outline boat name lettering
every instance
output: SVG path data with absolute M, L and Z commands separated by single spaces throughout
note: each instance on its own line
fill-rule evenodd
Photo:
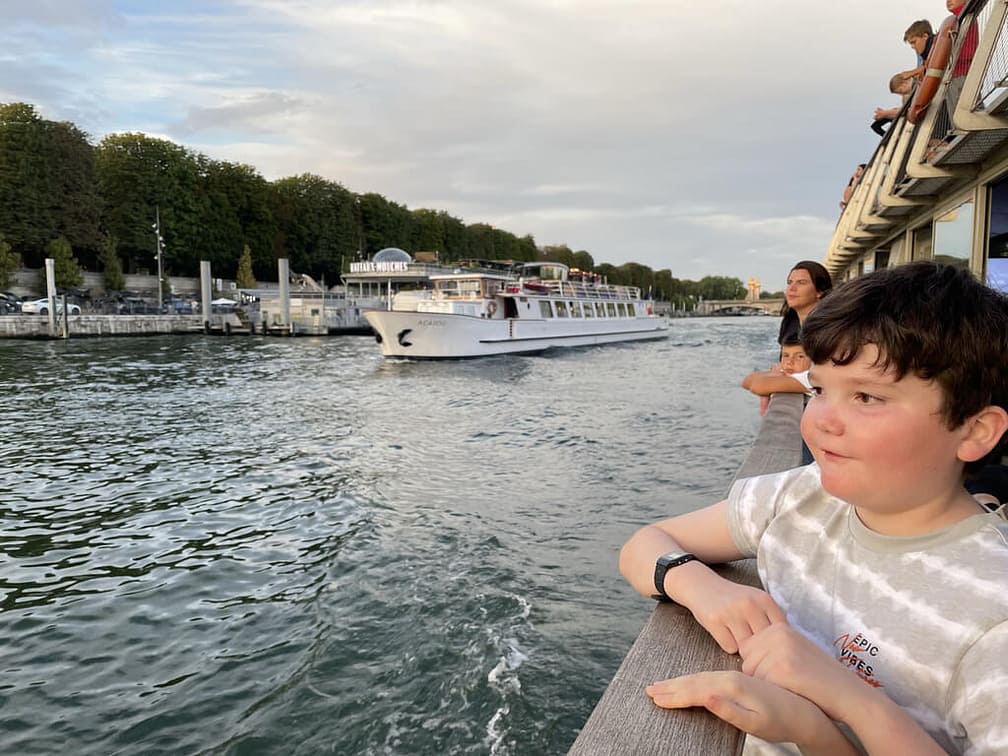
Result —
M 422 327 L 426 327 L 443 328 L 445 325 L 444 321 L 429 319 L 421 319 L 417 321 L 417 325 Z
M 367 261 L 350 262 L 350 272 L 354 273 L 369 272 L 407 272 L 408 268 L 408 263 L 404 261 L 387 261 L 383 262 Z

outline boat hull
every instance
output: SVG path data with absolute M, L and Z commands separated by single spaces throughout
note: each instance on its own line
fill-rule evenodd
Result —
M 405 311 L 372 310 L 364 313 L 376 336 L 386 357 L 426 359 L 453 359 L 508 354 L 541 352 L 548 349 L 587 346 L 665 338 L 669 334 L 667 321 L 659 317 L 560 321 L 556 320 L 520 318 L 508 319 L 482 318 L 462 315 Z

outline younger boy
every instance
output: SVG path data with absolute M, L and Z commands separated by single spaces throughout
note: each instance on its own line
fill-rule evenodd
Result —
M 742 387 L 761 397 L 761 415 L 765 414 L 770 395 L 774 393 L 811 393 L 811 386 L 808 381 L 808 371 L 811 364 L 800 342 L 795 338 L 781 345 L 781 358 L 779 369 L 763 372 L 758 371 L 749 374 L 742 380 Z
M 707 706 L 717 715 L 756 736 L 797 743 L 807 753 L 851 753 L 834 721 L 850 729 L 869 753 L 1003 753 L 1008 740 L 1008 604 L 1008 523 L 982 509 L 963 487 L 963 472 L 997 455 L 1008 424 L 1008 299 L 977 282 L 969 271 L 927 262 L 916 262 L 872 273 L 839 286 L 807 318 L 802 334 L 815 393 L 801 419 L 802 432 L 816 463 L 783 473 L 738 480 L 724 502 L 640 529 L 621 549 L 620 571 L 641 594 L 663 595 L 688 608 L 725 651 L 742 653 L 743 673 L 703 673 L 653 684 L 647 691 L 657 705 L 668 707 Z M 724 581 L 705 565 L 754 556 L 766 592 Z M 750 737 L 747 753 L 773 747 Z

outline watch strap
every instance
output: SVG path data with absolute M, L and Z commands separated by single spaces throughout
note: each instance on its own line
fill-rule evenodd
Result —
M 698 559 L 693 553 L 672 553 L 663 555 L 657 560 L 654 575 L 654 583 L 657 594 L 651 597 L 659 601 L 670 602 L 673 600 L 665 593 L 664 583 L 667 572 L 672 569 Z

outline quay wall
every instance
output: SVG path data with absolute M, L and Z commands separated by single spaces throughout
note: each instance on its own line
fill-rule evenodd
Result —
M 666 756 L 670 754 L 702 754 L 706 756 L 733 756 L 741 752 L 745 734 L 718 719 L 704 709 L 665 710 L 654 705 L 643 691 L 652 682 L 706 670 L 740 670 L 740 657 L 723 652 L 686 608 L 672 603 L 658 603 L 569 751 L 569 756 Z M 799 427 L 804 397 L 798 394 L 775 394 L 755 440 L 734 479 L 789 469 L 800 464 L 801 446 Z M 721 575 L 735 581 L 756 586 L 760 585 L 753 559 L 716 567 Z
M 48 316 L 38 315 L 9 315 L 0 317 L 0 339 L 37 339 L 112 336 L 136 336 L 166 334 L 188 334 L 206 332 L 207 328 L 200 315 L 84 315 L 70 315 L 66 320 L 66 331 L 62 317 L 57 317 L 54 332 L 50 332 Z M 240 333 L 249 333 L 250 326 L 243 324 L 235 314 L 212 314 L 209 326 L 209 332 Z

